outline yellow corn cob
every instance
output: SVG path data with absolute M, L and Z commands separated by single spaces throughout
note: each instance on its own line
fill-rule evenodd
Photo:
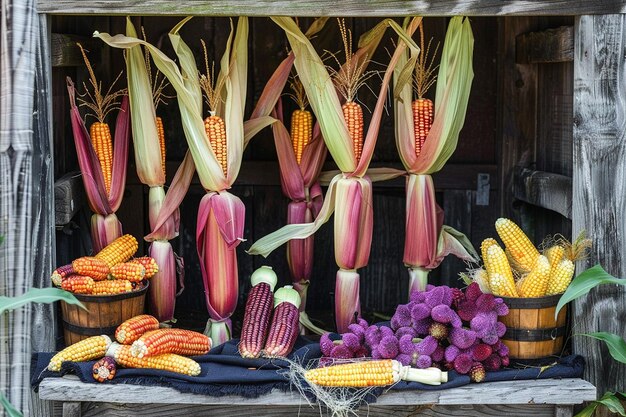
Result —
M 78 275 L 72 275 L 62 279 L 61 284 L 61 289 L 77 294 L 91 294 L 95 285 L 94 281 L 91 277 Z
M 81 275 L 92 277 L 95 281 L 99 281 L 107 279 L 109 272 L 109 268 L 107 264 L 104 260 L 94 257 L 82 257 L 77 259 L 72 262 L 72 266 L 76 274 Z
M 489 275 L 485 269 L 480 268 L 476 270 L 472 273 L 472 278 L 474 282 L 478 283 L 480 288 L 483 293 L 491 293 L 489 281 Z
M 148 279 L 153 277 L 159 270 L 159 268 L 154 258 L 145 256 L 145 257 L 136 258 L 131 261 L 133 263 L 138 263 L 142 265 L 145 269 L 145 274 L 144 278 Z
M 432 126 L 433 118 L 433 103 L 430 99 L 420 98 L 412 101 L 412 107 L 414 127 L 415 137 L 415 148 L 416 156 L 420 155 L 424 143 Z
M 112 140 L 109 127 L 106 123 L 96 122 L 90 126 L 90 135 L 93 147 L 100 163 L 102 172 L 104 178 L 105 188 L 108 196 L 110 191 L 112 176 L 112 169 L 113 155 Z
M 161 153 L 161 164 L 164 176 L 166 172 L 165 164 L 166 158 L 166 151 L 165 142 L 164 129 L 163 122 L 161 117 L 157 116 L 156 119 L 157 130 L 159 142 Z
M 310 382 L 322 386 L 345 387 L 360 387 L 383 386 L 394 384 L 399 381 L 399 375 L 394 372 L 392 360 L 389 359 L 385 360 L 367 361 L 324 367 L 310 370 L 305 373 L 305 379 Z
M 104 334 L 100 336 L 93 336 L 71 345 L 54 355 L 50 361 L 48 368 L 51 371 L 60 371 L 62 362 L 67 361 L 79 362 L 97 359 L 104 357 L 108 349 L 112 342 L 110 338 Z
M 550 264 L 547 258 L 542 255 L 538 255 L 535 263 L 535 267 L 524 277 L 522 282 L 519 287 L 519 295 L 522 297 L 540 297 L 545 295 L 548 284 L 548 280 L 550 275 Z
M 544 251 L 544 254 L 548 260 L 551 266 L 551 269 L 556 267 L 559 263 L 565 254 L 565 250 L 562 246 L 558 245 L 554 245 Z
M 95 295 L 110 295 L 123 293 L 132 291 L 132 283 L 127 280 L 117 279 L 115 280 L 108 280 L 95 282 L 93 287 L 92 294 Z
M 496 229 L 507 250 L 517 265 L 525 272 L 530 271 L 534 268 L 539 253 L 525 233 L 511 220 L 504 218 L 499 218 L 495 224 Z
M 518 297 L 518 292 L 516 288 L 515 283 L 509 279 L 505 278 L 502 274 L 498 273 L 494 273 L 489 275 L 489 284 L 492 294 L 497 296 L 512 297 Z
M 546 294 L 547 295 L 559 294 L 565 292 L 573 277 L 574 273 L 575 267 L 572 261 L 568 259 L 564 259 L 558 263 L 555 268 L 551 268 Z
M 487 250 L 492 246 L 498 246 L 498 244 L 495 239 L 491 238 L 486 238 L 488 239 L 484 239 L 481 245 L 481 253 L 483 260 L 484 264 L 486 262 L 487 256 Z
M 501 274 L 504 278 L 511 282 L 514 282 L 514 279 L 511 268 L 505 253 L 500 246 L 496 244 L 489 247 L 487 250 L 486 258 L 484 260 L 485 267 L 490 277 L 492 274 L 497 273 Z
M 96 258 L 104 260 L 109 267 L 125 262 L 131 258 L 134 255 L 138 248 L 138 242 L 132 235 L 126 234 L 118 238 L 102 249 L 99 253 L 95 255 Z
M 293 111 L 291 122 L 291 137 L 295 156 L 298 164 L 300 164 L 304 148 L 305 148 L 310 141 L 312 136 L 312 117 L 311 112 L 303 109 Z
M 363 125 L 363 114 L 361 106 L 357 103 L 350 101 L 343 104 L 342 109 L 350 137 L 353 143 L 353 148 L 357 164 L 360 159 L 363 147 L 364 136 Z
M 121 345 L 113 343 L 106 356 L 112 356 L 119 365 L 129 368 L 144 368 L 157 369 L 184 374 L 191 376 L 196 376 L 200 374 L 201 370 L 200 365 L 192 359 L 182 356 L 176 354 L 166 353 L 154 356 L 141 358 L 135 357 L 131 355 L 131 346 L 127 345 Z
M 130 262 L 126 262 L 113 266 L 110 270 L 110 274 L 111 278 L 118 280 L 118 279 L 127 280 L 133 282 L 139 282 L 143 280 L 145 276 L 146 271 L 143 265 L 139 263 Z
M 227 140 L 224 120 L 221 117 L 213 115 L 206 118 L 204 122 L 206 134 L 212 149 L 216 157 L 220 164 L 225 175 L 227 174 Z
M 145 314 L 136 316 L 129 319 L 120 324 L 116 330 L 115 337 L 118 342 L 124 344 L 132 344 L 135 340 L 139 339 L 142 335 L 148 331 L 159 329 L 159 321 L 153 316 Z

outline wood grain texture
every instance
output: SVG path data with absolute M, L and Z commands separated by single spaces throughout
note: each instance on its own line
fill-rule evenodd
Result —
M 84 206 L 86 202 L 86 197 L 81 179 L 81 174 L 77 171 L 66 175 L 54 182 L 54 194 L 55 226 L 63 226 L 69 223 L 80 208 Z
M 523 64 L 550 63 L 573 61 L 574 53 L 574 30 L 573 26 L 562 26 L 562 27 L 535 32 L 530 32 L 516 36 L 516 62 Z
M 587 381 L 579 379 L 541 380 L 519 380 L 474 384 L 438 391 L 388 391 L 378 398 L 377 405 L 390 406 L 423 405 L 467 405 L 556 404 L 576 404 L 595 399 L 595 387 Z M 97 384 L 83 383 L 74 378 L 46 378 L 40 383 L 39 396 L 43 399 L 57 401 L 73 401 L 148 404 L 175 404 L 220 405 L 233 404 L 251 406 L 301 406 L 307 403 L 298 393 L 275 391 L 262 397 L 245 399 L 235 396 L 215 397 L 177 392 L 173 388 L 124 384 Z
M 562 175 L 540 171 L 535 171 L 524 168 L 517 168 L 515 174 L 515 198 L 542 208 L 552 210 L 571 220 L 572 213 L 572 178 Z
M 63 403 L 63 417 L 81 417 L 82 415 L 82 403 L 78 402 L 65 402 L 67 403 Z
M 57 33 L 53 33 L 51 37 L 51 67 L 78 66 L 84 65 L 84 61 L 77 43 L 80 42 L 82 46 L 94 56 L 94 59 L 91 59 L 92 64 L 99 64 L 98 51 L 103 44 L 96 39 L 86 37 Z
M 577 264 L 578 272 L 598 262 L 610 273 L 619 277 L 626 277 L 626 224 L 623 219 L 626 207 L 625 179 L 626 175 L 626 68 L 624 53 L 626 42 L 626 15 L 584 16 L 576 20 L 576 39 L 574 69 L 574 142 L 573 233 L 577 233 L 585 228 L 595 241 L 590 258 Z M 615 333 L 623 337 L 626 335 L 626 293 L 622 286 L 600 287 L 584 297 L 574 302 L 573 334 L 600 331 Z M 622 391 L 626 388 L 626 366 L 613 360 L 604 344 L 584 337 L 574 337 L 573 342 L 574 350 L 588 359 L 584 376 L 597 385 L 599 393 L 616 389 Z
M 167 0 L 99 0 L 84 2 L 73 0 L 39 0 L 36 5 L 39 12 L 53 14 L 163 15 L 203 15 L 226 16 L 237 15 L 260 16 L 276 15 L 289 16 L 406 16 L 416 15 L 435 16 L 470 15 L 566 15 L 622 13 L 625 7 L 621 0 L 597 0 L 593 1 L 575 0 L 547 0 L 539 2 L 530 0 L 434 0 L 426 1 L 378 0 L 374 1 L 344 0 L 340 2 L 327 0 L 274 1 L 268 0 L 237 0 L 226 3 L 219 0 L 192 0 L 185 2 L 174 2 Z

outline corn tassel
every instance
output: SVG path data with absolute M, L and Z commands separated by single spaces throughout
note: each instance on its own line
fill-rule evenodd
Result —
M 131 351 L 131 346 L 112 343 L 106 354 L 106 355 L 114 358 L 116 363 L 127 368 L 138 368 L 157 369 L 192 376 L 196 376 L 200 374 L 201 368 L 197 362 L 190 358 L 175 354 L 167 353 L 145 358 L 140 358 L 132 356 Z
M 301 164 L 302 155 L 305 148 L 311 140 L 312 136 L 312 115 L 310 111 L 302 109 L 298 109 L 293 112 L 291 122 L 291 137 L 293 145 L 293 148 L 297 163 Z
M 131 344 L 145 333 L 148 331 L 159 329 L 159 323 L 157 319 L 150 315 L 145 314 L 133 317 L 125 321 L 117 327 L 115 334 L 115 339 L 122 344 Z
M 516 264 L 525 272 L 530 271 L 534 269 L 539 253 L 526 234 L 511 220 L 503 218 L 499 218 L 496 222 L 496 230 L 503 242 L 508 252 L 514 260 Z
M 48 366 L 48 370 L 53 371 L 60 371 L 62 363 L 65 361 L 80 362 L 88 361 L 104 357 L 108 349 L 112 342 L 110 338 L 104 334 L 100 336 L 93 336 L 73 344 L 59 352 L 52 357 Z
M 550 277 L 550 264 L 546 257 L 542 255 L 538 255 L 538 259 L 534 262 L 535 266 L 523 279 L 518 289 L 519 295 L 522 297 L 540 297 L 545 296 L 548 285 L 548 281 Z
M 420 98 L 412 101 L 413 120 L 415 136 L 415 148 L 416 156 L 419 156 L 425 141 L 431 128 L 433 120 L 433 102 L 429 99 Z
M 264 346 L 273 306 L 273 291 L 277 281 L 277 277 L 270 267 L 266 266 L 262 266 L 253 273 L 251 277 L 251 281 L 252 287 L 248 295 L 245 309 L 240 341 L 238 348 L 240 355 L 245 358 L 258 358 Z
M 155 356 L 166 353 L 171 353 L 188 356 L 194 356 L 206 354 L 211 348 L 211 339 L 203 334 L 189 330 L 170 328 L 147 331 L 133 343 L 130 352 L 132 356 L 142 358 L 151 356 Z

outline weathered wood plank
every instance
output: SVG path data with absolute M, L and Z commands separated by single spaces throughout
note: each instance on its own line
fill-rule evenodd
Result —
M 78 172 L 72 172 L 55 181 L 54 187 L 55 224 L 57 226 L 63 226 L 69 223 L 77 212 L 86 202 L 83 184 L 81 180 L 81 174 Z
M 542 380 L 523 380 L 474 384 L 438 391 L 389 391 L 378 398 L 377 404 L 389 406 L 424 405 L 433 404 L 443 405 L 520 404 L 576 404 L 595 399 L 596 395 L 595 386 L 581 379 L 564 379 L 560 380 L 544 379 Z M 40 398 L 48 400 L 146 404 L 163 404 L 174 403 L 178 404 L 219 405 L 231 404 L 257 406 L 298 406 L 307 403 L 297 392 L 285 392 L 275 391 L 262 397 L 245 399 L 235 396 L 215 397 L 177 392 L 173 388 L 124 384 L 105 385 L 82 383 L 76 379 L 64 378 L 47 378 L 42 381 L 39 390 Z
M 103 44 L 96 39 L 68 34 L 53 33 L 51 36 L 51 63 L 52 67 L 80 66 L 85 64 L 77 43 L 80 43 L 84 48 L 90 52 L 90 60 L 92 64 L 96 64 L 100 62 L 97 51 Z
M 516 170 L 515 179 L 515 198 L 534 205 L 540 207 L 555 211 L 571 220 L 572 204 L 572 178 L 557 174 L 540 171 L 535 171 L 524 168 L 520 168 Z
M 82 403 L 80 402 L 67 402 L 63 403 L 63 417 L 82 417 Z
M 558 406 L 556 407 L 555 408 L 555 412 L 554 417 L 571 417 L 573 414 L 573 406 Z
M 233 0 L 226 2 L 219 0 L 191 0 L 184 2 L 173 2 L 169 0 L 97 0 L 88 2 L 73 0 L 38 0 L 37 7 L 40 13 L 59 14 L 153 15 L 203 15 L 226 16 L 237 15 L 260 16 L 278 15 L 287 16 L 401 16 L 422 15 L 427 16 L 480 15 L 568 15 L 623 13 L 625 8 L 622 0 L 547 0 L 539 2 L 532 0 L 434 0 L 427 1 L 415 0 L 344 0 L 340 1 L 324 0 L 275 1 L 271 0 Z
M 524 33 L 516 37 L 516 62 L 522 64 L 551 63 L 564 62 L 573 61 L 574 53 L 574 30 L 573 26 L 562 26 L 562 27 L 535 32 Z
M 573 216 L 573 231 L 575 235 L 584 228 L 594 240 L 591 256 L 577 265 L 579 271 L 599 261 L 608 272 L 619 277 L 626 277 L 626 224 L 623 219 L 626 208 L 626 126 L 624 116 L 626 112 L 626 66 L 623 49 L 626 44 L 626 15 L 610 15 L 606 16 L 582 16 L 576 20 L 576 39 L 574 69 L 574 133 Z M 576 334 L 600 331 L 615 333 L 624 337 L 626 333 L 626 292 L 621 287 L 596 290 L 574 303 L 574 316 L 572 332 Z M 616 389 L 622 391 L 626 388 L 626 366 L 612 359 L 603 343 L 582 337 L 573 337 L 574 351 L 588 358 L 585 377 L 597 385 L 599 393 Z

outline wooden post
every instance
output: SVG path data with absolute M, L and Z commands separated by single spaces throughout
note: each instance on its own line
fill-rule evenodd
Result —
M 595 240 L 590 259 L 578 263 L 578 272 L 598 262 L 610 273 L 619 277 L 626 277 L 626 210 L 626 14 L 583 16 L 577 18 L 575 27 L 573 169 L 573 235 L 584 229 Z M 573 307 L 572 334 L 600 331 L 611 332 L 626 337 L 626 292 L 622 286 L 604 286 L 593 291 L 587 296 L 575 302 Z M 584 356 L 587 361 L 585 378 L 597 386 L 599 396 L 609 389 L 623 391 L 626 387 L 626 366 L 620 364 L 611 357 L 603 343 L 581 336 L 574 336 L 573 341 L 575 352 Z

